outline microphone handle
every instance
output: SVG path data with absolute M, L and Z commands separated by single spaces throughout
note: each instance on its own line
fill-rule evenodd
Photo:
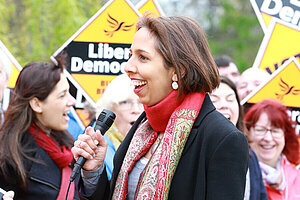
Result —
M 80 170 L 85 163 L 87 159 L 82 156 L 80 156 L 77 161 L 74 165 L 74 167 L 72 173 L 70 177 L 70 182 L 74 181 L 74 180 L 79 172 L 80 172 Z
M 115 115 L 112 111 L 104 109 L 99 115 L 95 125 L 94 130 L 99 130 L 102 135 L 104 135 L 106 131 L 110 128 L 114 121 L 116 116 Z M 74 181 L 75 178 L 80 171 L 80 170 L 83 166 L 87 160 L 87 159 L 82 156 L 80 156 L 74 166 L 72 173 L 70 177 L 70 182 Z
M 87 159 L 82 156 L 80 156 L 77 161 L 74 165 L 74 166 L 70 179 L 71 183 L 72 182 L 80 171 L 80 170 L 84 165 L 87 160 Z M 103 127 L 98 125 L 97 123 L 94 128 L 95 132 L 96 130 L 100 130 L 100 133 L 104 134 L 104 129 Z

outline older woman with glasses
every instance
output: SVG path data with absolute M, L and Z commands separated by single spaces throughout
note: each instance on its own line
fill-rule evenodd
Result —
M 131 81 L 127 75 L 128 74 L 121 74 L 112 80 L 105 90 L 102 96 L 97 102 L 96 112 L 96 116 L 100 116 L 99 115 L 103 109 L 108 109 L 112 111 L 116 114 L 116 118 L 113 125 L 106 133 L 104 137 L 108 143 L 108 147 L 107 152 L 105 158 L 106 172 L 110 180 L 113 168 L 113 158 L 116 151 L 121 143 L 124 139 L 129 130 L 143 110 L 143 105 L 139 102 L 138 97 L 133 91 L 133 86 L 131 85 Z
M 264 100 L 251 107 L 245 116 L 245 123 L 248 130 L 248 137 L 250 146 L 256 154 L 259 161 L 265 185 L 269 199 L 300 199 L 300 171 L 293 167 L 290 163 L 298 164 L 299 158 L 299 141 L 295 132 L 295 129 L 291 120 L 287 113 L 286 107 L 274 100 Z

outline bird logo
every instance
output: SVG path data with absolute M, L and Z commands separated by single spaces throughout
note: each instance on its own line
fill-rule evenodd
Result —
M 113 30 L 104 30 L 105 34 L 110 37 L 112 37 L 115 32 L 120 31 L 127 31 L 131 30 L 131 29 L 134 24 L 126 25 L 126 22 L 120 22 L 116 19 L 114 18 L 109 14 L 108 13 L 108 17 L 107 22 L 109 23 L 109 27 Z
M 295 86 L 289 86 L 289 84 L 285 82 L 281 77 L 280 80 L 279 84 L 280 90 L 283 93 L 275 93 L 276 96 L 278 100 L 282 101 L 284 97 L 284 96 L 289 95 L 299 95 L 300 93 L 300 89 L 296 89 Z

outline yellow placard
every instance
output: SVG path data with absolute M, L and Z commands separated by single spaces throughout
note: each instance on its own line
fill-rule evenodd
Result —
M 164 14 L 157 1 L 155 0 L 142 0 L 144 1 L 140 1 L 140 3 L 136 5 L 136 7 L 139 11 L 139 12 L 143 14 L 146 13 L 154 13 L 154 15 L 161 16 L 165 15 Z
M 270 22 L 272 18 L 273 17 L 269 15 L 264 13 L 261 13 L 263 19 L 266 26 L 267 27 L 269 27 Z
M 250 0 L 250 1 L 258 19 L 264 32 L 266 33 L 269 26 L 269 21 L 270 23 L 271 18 L 276 18 L 292 25 L 294 25 L 300 27 L 300 5 L 299 0 Z
M 88 25 L 73 41 L 86 42 L 86 41 L 91 42 L 98 42 L 130 44 L 135 33 L 135 26 L 139 15 L 127 1 L 123 0 L 114 0 L 109 3 L 105 6 L 101 13 L 96 14 L 91 20 Z
M 136 23 L 139 16 L 142 16 L 137 9 L 132 5 L 130 1 L 124 0 L 110 0 L 61 47 L 53 55 L 51 59 L 55 61 L 55 57 L 63 51 L 67 53 L 69 64 L 66 68 L 66 73 L 68 78 L 77 90 L 76 95 L 81 97 L 82 95 L 93 105 L 101 96 L 106 86 L 102 88 L 101 83 L 104 81 L 109 82 L 117 75 L 121 73 L 129 57 L 129 48 L 136 30 Z M 76 107 L 79 108 L 83 108 L 80 106 Z M 83 105 L 78 103 L 78 105 Z
M 268 82 L 267 82 L 261 86 L 247 97 L 244 99 L 249 103 L 256 103 L 261 101 L 267 98 L 275 99 L 282 103 L 288 107 L 300 108 L 300 65 L 296 58 L 292 57 L 278 70 L 272 74 Z
M 14 88 L 15 86 L 16 81 L 22 68 L 20 65 L 12 55 L 3 43 L 0 40 L 0 59 L 3 59 L 4 64 L 6 64 L 10 67 L 12 71 L 11 72 L 10 78 L 8 83 L 8 87 L 10 88 Z
M 300 28 L 286 23 L 275 18 L 273 18 L 270 23 L 269 27 L 268 32 L 265 36 L 253 65 L 253 67 L 257 67 L 272 73 L 277 69 L 287 60 L 294 55 L 300 62 L 300 50 L 299 46 L 300 42 Z
M 71 76 L 75 77 L 74 78 L 80 85 L 90 96 L 94 101 L 95 102 L 101 97 L 106 87 L 116 76 L 112 75 L 101 75 L 81 74 L 75 74 Z
M 10 88 L 14 88 L 16 83 L 16 81 L 19 75 L 20 71 L 14 64 L 10 65 L 12 66 L 12 72 L 9 80 L 8 87 Z

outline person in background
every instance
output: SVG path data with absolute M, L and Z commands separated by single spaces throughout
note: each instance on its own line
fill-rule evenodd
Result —
M 103 109 L 107 109 L 112 111 L 116 114 L 116 118 L 111 128 L 105 133 L 104 138 L 108 142 L 108 146 L 104 162 L 106 167 L 107 175 L 110 180 L 113 168 L 113 161 L 114 155 L 119 146 L 122 142 L 130 129 L 137 119 L 139 115 L 143 112 L 143 105 L 139 102 L 138 97 L 133 91 L 133 87 L 130 80 L 126 74 L 119 75 L 111 81 L 105 90 L 103 94 L 96 104 L 96 116 L 98 117 Z
M 243 108 L 240 103 L 235 84 L 231 80 L 224 76 L 220 76 L 220 84 L 218 88 L 213 91 L 210 95 L 212 101 L 217 110 L 221 113 L 227 118 L 242 132 L 244 132 L 244 124 L 243 119 L 244 117 Z M 257 158 L 254 152 L 249 148 L 249 157 L 250 155 L 249 164 L 249 169 L 247 175 L 244 200 L 264 200 L 268 199 L 265 187 L 263 182 L 261 173 Z
M 236 84 L 238 83 L 240 77 L 240 73 L 237 66 L 236 65 L 233 61 L 229 56 L 224 55 L 224 56 L 215 57 L 215 59 L 214 60 L 218 68 L 219 72 L 219 74 L 228 78 Z
M 87 120 L 90 123 L 95 121 L 96 119 L 96 109 L 91 103 L 86 100 L 83 103 L 83 112 L 82 114 L 86 115 L 85 119 L 83 120 Z
M 37 199 L 65 199 L 72 169 L 70 165 L 73 160 L 73 156 L 71 150 L 74 140 L 70 134 L 66 132 L 68 125 L 69 118 L 67 114 L 72 106 L 75 104 L 75 99 L 69 94 L 69 84 L 63 72 L 63 58 L 58 59 L 58 66 L 52 63 L 42 62 L 33 62 L 26 65 L 21 71 L 17 79 L 10 103 L 5 114 L 5 120 L 0 130 L 0 187 L 7 191 L 11 190 L 15 192 L 15 199 L 28 199 L 32 200 Z M 78 178 L 70 186 L 68 199 L 79 199 L 77 189 Z
M 242 100 L 249 94 L 254 90 L 262 83 L 268 79 L 270 75 L 269 73 L 261 69 L 257 68 L 248 68 L 248 69 L 244 71 L 241 75 L 237 85 L 237 88 L 238 94 L 241 100 Z
M 108 181 L 105 169 L 104 159 L 107 147 L 107 143 L 99 131 L 94 132 L 93 127 L 88 127 L 84 135 L 79 136 L 72 149 L 76 161 L 80 155 L 87 159 L 82 171 L 81 194 L 83 198 L 92 199 L 116 199 L 120 200 L 145 199 L 197 199 L 210 200 L 214 199 L 233 200 L 241 200 L 244 195 L 249 153 L 247 139 L 239 130 L 221 114 L 216 111 L 207 93 L 209 93 L 219 85 L 219 73 L 212 56 L 204 32 L 196 20 L 184 16 L 164 17 L 153 17 L 147 15 L 140 18 L 137 24 L 137 31 L 134 36 L 130 51 L 131 56 L 124 68 L 134 87 L 134 91 L 143 105 L 145 111 L 140 116 L 132 127 L 119 147 L 114 157 L 114 168 L 110 184 Z
M 293 167 L 290 163 L 297 164 L 299 161 L 299 142 L 295 132 L 295 128 L 290 118 L 287 113 L 287 108 L 275 100 L 267 99 L 253 105 L 249 110 L 245 116 L 245 123 L 248 133 L 247 131 L 250 146 L 256 154 L 258 158 L 268 196 L 270 200 L 284 199 L 289 200 L 300 199 L 300 170 Z
M 4 56 L 0 54 L 0 127 L 4 120 L 4 116 L 3 101 L 4 89 L 7 87 L 10 77 L 11 70 L 9 61 L 5 58 L 4 57 Z

